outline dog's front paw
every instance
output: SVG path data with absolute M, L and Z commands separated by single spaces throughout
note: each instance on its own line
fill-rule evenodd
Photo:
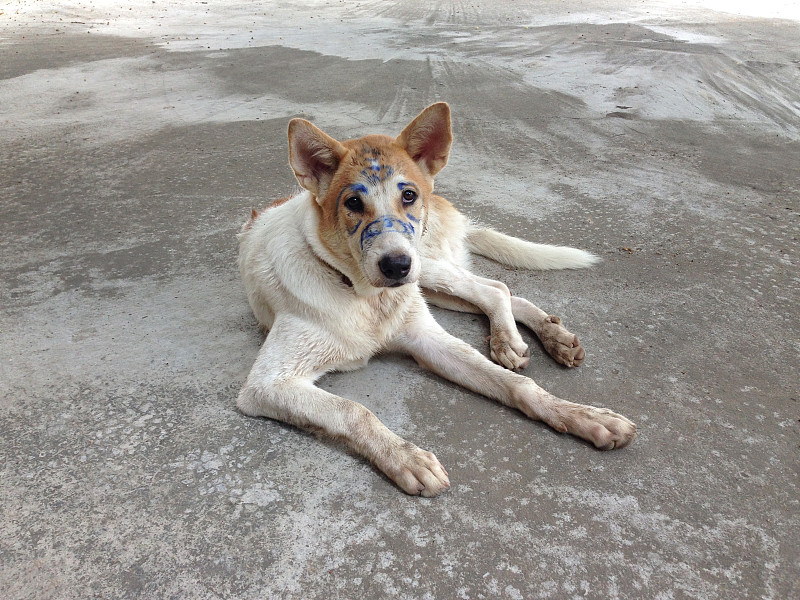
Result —
M 423 450 L 408 442 L 404 442 L 401 446 L 393 450 L 387 458 L 376 462 L 377 466 L 404 491 L 411 495 L 420 495 L 426 497 L 434 497 L 450 487 L 448 475 L 433 453 Z
M 636 434 L 636 425 L 627 418 L 608 409 L 583 406 L 577 419 L 576 428 L 570 427 L 572 433 L 594 444 L 598 449 L 607 450 L 622 448 L 628 445 L 634 438 Z
M 530 358 L 530 353 L 528 347 L 519 335 L 515 335 L 504 332 L 493 332 L 490 338 L 490 355 L 492 359 L 499 364 L 511 370 L 517 370 L 525 368 L 529 364 Z
M 570 367 L 576 367 L 582 364 L 586 355 L 577 336 L 571 333 L 562 325 L 559 317 L 551 315 L 544 320 L 541 331 L 538 336 L 548 354 L 561 364 Z

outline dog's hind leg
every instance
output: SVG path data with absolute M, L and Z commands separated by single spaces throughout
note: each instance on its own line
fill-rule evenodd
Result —
M 445 378 L 471 390 L 515 408 L 534 420 L 541 420 L 560 432 L 567 432 L 590 442 L 600 449 L 622 448 L 632 441 L 636 432 L 636 426 L 630 420 L 607 409 L 572 403 L 558 398 L 541 388 L 531 379 L 509 371 L 489 361 L 467 343 L 450 335 L 428 314 L 419 316 L 393 343 L 393 348 L 411 354 L 420 365 Z
M 555 315 L 550 315 L 526 299 L 509 294 L 509 301 L 514 320 L 524 325 L 536 335 L 549 355 L 560 364 L 569 367 L 579 367 L 584 361 L 586 355 L 578 337 L 570 332 L 563 326 L 559 317 Z M 507 290 L 506 286 L 501 282 L 488 279 L 473 275 L 480 284 L 497 287 L 502 290 Z
M 537 335 L 544 348 L 557 362 L 568 367 L 579 367 L 585 359 L 585 352 L 576 336 L 563 327 L 559 318 L 548 314 L 527 300 L 511 295 L 506 286 L 501 282 L 480 277 L 467 270 L 447 262 L 426 259 L 422 274 L 421 283 L 431 304 L 444 308 L 471 313 L 485 313 L 490 319 L 491 335 L 490 346 L 491 356 L 496 362 L 513 370 L 526 367 L 529 360 L 529 353 L 516 327 L 515 321 L 522 323 Z
M 586 355 L 577 336 L 569 332 L 561 323 L 560 318 L 554 315 L 550 315 L 524 298 L 511 296 L 510 301 L 512 310 L 515 320 L 523 324 L 536 334 L 548 354 L 561 364 L 568 367 L 576 367 L 582 364 Z
M 279 319 L 274 324 L 237 399 L 237 407 L 246 415 L 272 418 L 342 441 L 357 453 L 367 458 L 402 489 L 410 495 L 436 496 L 450 486 L 447 474 L 434 455 L 421 449 L 390 431 L 374 414 L 361 404 L 332 394 L 315 386 L 313 381 L 323 372 L 309 347 L 308 340 L 313 338 L 302 334 L 304 328 Z

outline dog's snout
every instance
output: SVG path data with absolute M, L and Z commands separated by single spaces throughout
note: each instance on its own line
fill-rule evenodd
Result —
M 378 265 L 383 275 L 389 279 L 395 280 L 399 280 L 405 277 L 410 271 L 412 262 L 411 257 L 405 254 L 388 255 L 381 258 Z

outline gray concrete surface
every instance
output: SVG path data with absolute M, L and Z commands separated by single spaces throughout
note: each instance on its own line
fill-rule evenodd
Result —
M 759 2 L 746 7 L 720 2 L 441 2 L 309 1 L 216 3 L 138 0 L 133 2 L 6 2 L 0 9 L 0 583 L 2 598 L 471 598 L 787 599 L 800 597 L 799 424 L 800 44 L 800 12 L 789 2 Z M 457 144 L 437 188 L 472 216 L 515 235 L 590 249 L 605 260 L 587 272 L 519 273 L 479 260 L 475 269 L 506 281 L 513 291 L 562 316 L 589 351 L 584 367 L 565 371 L 535 348 L 528 375 L 562 397 L 611 407 L 637 421 L 641 435 L 623 452 L 602 453 L 431 376 L 402 356 L 381 356 L 360 372 L 325 376 L 321 386 L 365 403 L 396 431 L 437 454 L 451 475 L 452 490 L 434 501 L 405 496 L 360 458 L 279 423 L 246 418 L 235 411 L 235 397 L 261 342 L 235 269 L 235 233 L 250 209 L 293 188 L 284 135 L 288 118 L 303 114 L 337 137 L 397 131 L 423 107 L 437 99 L 451 102 Z M 444 327 L 485 351 L 486 319 L 436 310 Z

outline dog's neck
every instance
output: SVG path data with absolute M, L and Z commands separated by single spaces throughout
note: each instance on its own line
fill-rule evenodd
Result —
M 317 254 L 312 247 L 312 253 L 315 257 L 321 264 L 341 277 L 341 281 L 347 286 L 351 288 L 353 287 L 353 284 L 349 277 L 331 265 Z

